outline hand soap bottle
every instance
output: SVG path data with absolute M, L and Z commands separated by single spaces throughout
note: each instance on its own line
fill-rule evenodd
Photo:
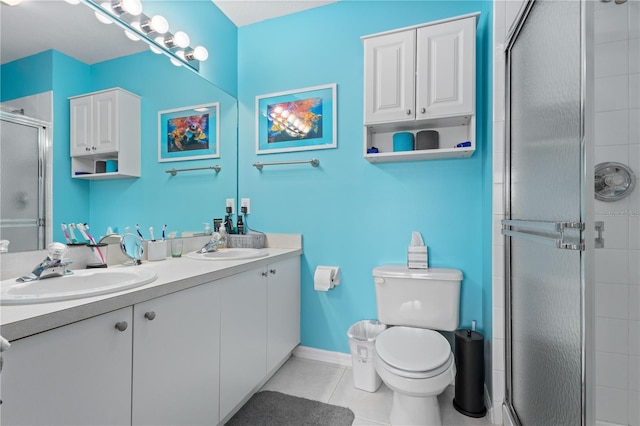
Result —
M 227 243 L 226 239 L 227 233 L 225 227 L 225 223 L 222 223 L 218 230 L 219 235 L 220 233 L 220 238 L 218 242 L 218 247 L 219 249 L 223 249 L 227 247 Z

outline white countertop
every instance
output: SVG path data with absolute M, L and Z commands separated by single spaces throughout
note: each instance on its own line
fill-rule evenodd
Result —
M 268 247 L 268 256 L 262 258 L 224 261 L 213 261 L 197 260 L 184 257 L 178 258 L 168 258 L 162 261 L 146 261 L 137 266 L 114 266 L 114 268 L 147 268 L 156 272 L 158 278 L 151 283 L 131 289 L 109 294 L 66 301 L 9 306 L 2 306 L 0 312 L 1 333 L 3 337 L 10 341 L 48 330 L 168 294 L 206 283 L 302 254 L 301 244 L 294 248 L 282 248 Z

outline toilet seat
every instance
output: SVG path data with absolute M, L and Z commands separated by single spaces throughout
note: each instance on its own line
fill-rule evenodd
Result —
M 426 378 L 439 375 L 450 367 L 453 361 L 453 357 L 449 343 L 441 334 L 433 330 L 396 326 L 383 331 L 377 338 L 375 342 L 375 348 L 382 367 L 395 374 L 409 378 Z

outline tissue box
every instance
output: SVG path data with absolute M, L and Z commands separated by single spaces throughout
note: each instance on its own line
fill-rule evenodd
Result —
M 408 249 L 407 261 L 407 265 L 409 269 L 428 269 L 428 250 L 426 246 L 409 246 Z

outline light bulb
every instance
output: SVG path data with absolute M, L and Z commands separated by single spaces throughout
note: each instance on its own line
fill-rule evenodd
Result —
M 186 58 L 189 60 L 193 60 L 194 59 L 200 61 L 205 61 L 208 57 L 208 53 L 207 49 L 201 46 L 197 46 L 194 50 L 186 54 Z
M 189 46 L 190 42 L 190 38 L 189 37 L 185 32 L 181 31 L 177 31 L 173 36 L 173 44 L 181 48 L 185 48 Z
M 182 66 L 182 63 L 176 59 L 174 58 L 170 58 L 171 63 L 176 66 Z
M 125 35 L 131 40 L 134 41 L 139 41 L 140 39 L 135 33 L 128 30 L 124 30 Z M 140 23 L 138 22 L 132 22 L 130 25 L 134 28 L 140 31 Z
M 142 25 L 142 28 L 149 32 L 153 31 L 159 34 L 163 34 L 167 32 L 169 27 L 168 21 L 164 17 L 160 15 L 154 15 L 148 22 Z
M 121 6 L 124 11 L 134 16 L 140 15 L 142 12 L 142 4 L 140 0 L 122 0 L 121 2 Z
M 105 24 L 110 24 L 113 22 L 112 21 L 106 14 L 102 12 L 98 11 L 94 12 L 97 19 L 101 22 Z M 111 12 L 111 4 L 108 2 L 104 2 L 99 5 L 108 12 Z
M 155 46 L 153 45 L 149 45 L 150 50 L 154 53 L 156 54 L 160 54 L 163 52 Z
M 80 0 L 64 0 L 68 3 L 74 5 L 79 4 Z

